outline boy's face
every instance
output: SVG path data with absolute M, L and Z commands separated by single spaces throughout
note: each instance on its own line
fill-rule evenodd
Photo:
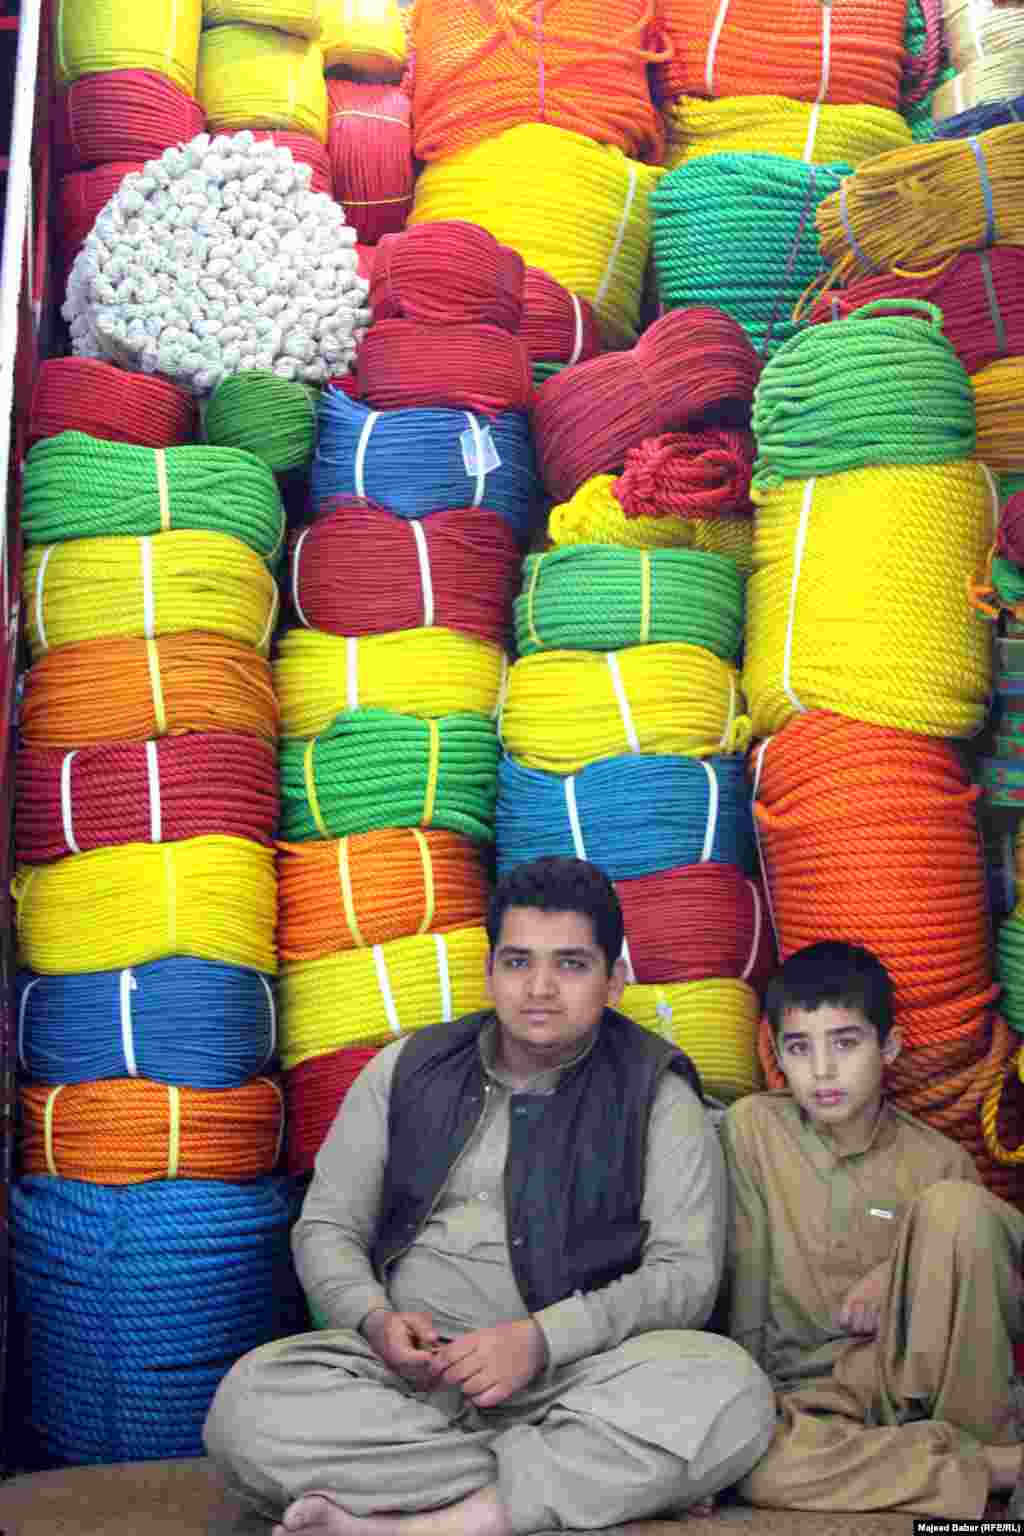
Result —
M 900 1049 L 899 1031 L 893 1027 L 881 1046 L 874 1026 L 858 1009 L 824 1003 L 813 1010 L 789 1007 L 783 1015 L 776 1041 L 777 1059 L 795 1099 L 818 1129 L 844 1148 L 866 1143 L 880 1108 L 884 1067 L 896 1059 Z

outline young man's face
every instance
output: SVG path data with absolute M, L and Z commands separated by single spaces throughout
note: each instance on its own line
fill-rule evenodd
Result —
M 614 1006 L 622 994 L 625 967 L 619 960 L 609 975 L 605 954 L 597 945 L 590 918 L 575 912 L 545 912 L 525 907 L 511 907 L 506 911 L 488 967 L 488 988 L 499 1022 L 504 1065 L 522 1075 L 551 1068 L 572 1057 L 596 1027 L 606 1006 Z
M 790 1007 L 783 1015 L 776 1042 L 777 1059 L 795 1099 L 818 1128 L 842 1146 L 866 1140 L 880 1109 L 884 1067 L 896 1059 L 900 1049 L 899 1031 L 893 1028 L 881 1046 L 874 1026 L 859 1009 L 823 1003 L 812 1011 Z

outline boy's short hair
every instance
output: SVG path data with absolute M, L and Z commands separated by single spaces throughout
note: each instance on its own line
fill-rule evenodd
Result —
M 621 954 L 624 935 L 622 910 L 614 886 L 602 870 L 588 861 L 560 856 L 546 856 L 513 867 L 499 879 L 489 898 L 486 925 L 491 952 L 496 948 L 505 912 L 510 907 L 525 907 L 547 912 L 574 912 L 591 920 L 596 943 L 605 955 L 609 975 Z
M 797 950 L 785 961 L 766 989 L 764 1005 L 773 1036 L 777 1036 L 787 1011 L 792 1008 L 813 1011 L 824 1003 L 860 1011 L 876 1029 L 880 1045 L 884 1042 L 893 1024 L 893 983 L 887 970 L 874 954 L 862 947 L 841 941 L 824 941 Z

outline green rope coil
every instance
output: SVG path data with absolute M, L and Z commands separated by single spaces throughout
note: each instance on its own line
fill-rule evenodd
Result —
M 284 738 L 280 745 L 281 837 L 288 840 L 354 835 L 385 827 L 437 827 L 458 832 L 478 841 L 493 841 L 499 747 L 495 723 L 473 714 L 453 714 L 431 721 L 376 708 L 340 713 L 328 729 L 309 741 Z M 308 793 L 311 780 L 317 806 Z
M 862 306 L 843 320 L 808 327 L 786 342 L 764 369 L 755 391 L 752 424 L 759 448 L 752 481 L 758 489 L 869 465 L 939 463 L 973 457 L 975 449 L 975 410 L 970 380 L 950 342 L 941 333 L 942 313 L 938 306 L 919 300 L 898 300 L 899 314 L 882 313 L 893 307 L 893 301 L 881 299 Z M 930 323 L 905 312 L 912 308 Z
M 1024 474 L 1003 474 L 998 477 L 998 491 L 1001 505 L 1005 505 L 1013 495 L 1024 490 Z
M 285 514 L 274 474 L 258 458 L 239 449 L 188 445 L 160 450 L 97 439 L 76 431 L 67 431 L 37 442 L 28 455 L 23 480 L 22 528 L 29 542 L 48 543 L 105 535 L 151 535 L 169 529 L 198 529 L 234 535 L 269 562 L 283 547 Z
M 687 549 L 644 550 L 578 543 L 525 558 L 523 588 L 515 603 L 516 643 L 522 657 L 546 648 L 609 651 L 640 644 L 676 641 L 706 648 L 725 660 L 737 661 L 742 640 L 745 582 L 736 564 L 724 556 Z
M 1020 1033 L 1024 1033 L 1024 919 L 1014 913 L 1000 926 L 997 942 L 997 978 L 1003 987 L 998 1008 L 1010 1025 Z
M 565 363 L 554 361 L 537 361 L 532 364 L 531 370 L 533 386 L 538 389 L 544 382 L 562 372 L 569 365 Z
M 954 76 L 956 71 L 949 61 L 946 49 L 943 44 L 942 63 L 931 90 L 919 101 L 901 105 L 901 112 L 910 129 L 912 138 L 916 142 L 926 142 L 931 140 L 933 127 L 933 105 L 934 95 L 941 85 Z M 916 58 L 925 50 L 927 36 L 927 28 L 924 13 L 919 0 L 909 0 L 904 37 L 904 45 L 907 55 Z
M 313 458 L 316 441 L 316 405 L 320 391 L 301 383 L 282 378 L 268 370 L 249 370 L 225 379 L 210 396 L 203 411 L 203 433 L 208 444 L 247 450 L 263 460 L 274 473 L 281 474 L 307 467 Z
M 852 174 L 852 167 L 845 163 L 812 166 L 777 154 L 722 152 L 687 162 L 663 177 L 652 194 L 654 263 L 660 299 L 667 308 L 709 304 L 726 312 L 742 326 L 757 351 L 768 357 L 796 331 L 791 314 L 801 295 L 823 270 L 814 216 L 818 204 L 840 187 L 842 176 Z

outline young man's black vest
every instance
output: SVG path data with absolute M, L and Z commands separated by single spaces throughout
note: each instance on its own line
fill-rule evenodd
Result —
M 659 1081 L 666 1070 L 676 1070 L 701 1095 L 698 1071 L 682 1051 L 612 1009 L 605 1010 L 592 1051 L 562 1074 L 554 1094 L 513 1093 L 510 1102 L 510 1133 L 504 1180 L 509 1250 L 514 1274 L 529 1311 L 534 1312 L 575 1292 L 596 1289 L 639 1267 L 649 1223 L 639 1220 L 644 1190 L 647 1123 Z M 378 1230 L 370 1255 L 378 1278 L 385 1284 L 387 1266 L 414 1241 L 483 1111 L 485 1079 L 477 1040 L 483 1025 L 495 1015 L 484 1011 L 412 1034 L 398 1056 L 390 1093 L 389 1144 Z

